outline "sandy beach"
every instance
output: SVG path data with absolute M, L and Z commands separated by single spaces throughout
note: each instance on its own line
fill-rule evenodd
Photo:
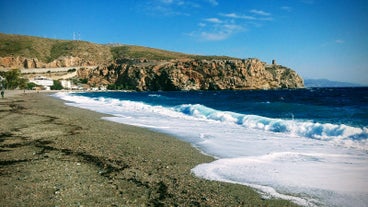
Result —
M 202 154 L 189 144 L 167 135 L 136 127 L 110 122 L 100 118 L 106 115 L 64 105 L 62 101 L 49 96 L 50 93 L 41 93 L 17 91 L 5 91 L 5 99 L 0 99 L 0 206 L 296 206 L 286 200 L 264 199 L 252 189 L 246 186 L 205 180 L 196 177 L 191 173 L 191 169 L 198 164 L 213 161 L 213 158 Z

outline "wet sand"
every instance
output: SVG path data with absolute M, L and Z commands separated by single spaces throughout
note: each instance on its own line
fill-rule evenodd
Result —
M 190 170 L 199 163 L 210 162 L 214 159 L 202 154 L 189 144 L 167 135 L 140 128 L 107 121 L 100 118 L 106 115 L 82 109 L 67 106 L 60 100 L 48 96 L 50 93 L 40 93 L 17 91 L 5 91 L 5 98 L 0 100 L 0 206 L 296 206 L 288 201 L 271 199 L 263 199 L 260 195 L 250 188 L 245 186 L 205 180 L 195 177 Z

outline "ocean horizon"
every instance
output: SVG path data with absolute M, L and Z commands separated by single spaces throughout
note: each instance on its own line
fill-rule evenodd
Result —
M 368 201 L 368 114 L 368 88 L 318 88 L 283 90 L 221 91 L 136 92 L 60 92 L 52 95 L 67 102 L 66 104 L 111 115 L 102 119 L 142 127 L 168 134 L 190 143 L 200 151 L 215 158 L 214 162 L 200 164 L 191 170 L 195 175 L 202 178 L 246 185 L 254 188 L 265 197 L 275 197 L 289 200 L 304 206 L 366 206 Z

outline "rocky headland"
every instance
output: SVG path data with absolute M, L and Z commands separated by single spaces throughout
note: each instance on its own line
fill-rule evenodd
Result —
M 247 59 L 241 59 L 219 56 L 199 56 L 137 46 L 117 45 L 102 45 L 79 41 L 55 40 L 35 37 L 0 34 L 0 41 L 4 45 L 0 53 L 0 69 L 11 68 L 25 69 L 30 68 L 48 68 L 94 66 L 96 68 L 79 68 L 75 78 L 85 82 L 92 87 L 109 86 L 110 89 L 118 89 L 144 91 L 171 90 L 238 90 L 261 89 L 300 88 L 304 87 L 303 79 L 292 69 L 274 63 L 268 64 L 255 58 Z
M 236 90 L 259 89 L 296 88 L 300 88 L 304 86 L 302 78 L 294 71 L 288 68 L 274 64 L 269 65 L 257 59 L 238 59 L 218 60 L 214 59 L 210 60 L 186 59 L 184 60 L 160 61 L 151 62 L 128 60 L 120 60 L 119 64 L 115 63 L 107 66 L 100 66 L 94 69 L 79 69 L 78 74 L 79 78 L 88 79 L 89 85 L 109 84 L 113 84 L 119 88 L 142 91 L 173 90 Z

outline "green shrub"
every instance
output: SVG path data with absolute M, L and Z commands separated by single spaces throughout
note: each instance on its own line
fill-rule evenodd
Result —
M 31 90 L 36 87 L 38 86 L 38 85 L 32 82 L 28 82 L 26 85 L 26 89 Z
M 53 81 L 53 86 L 50 87 L 51 90 L 62 90 L 63 88 L 63 86 L 62 86 L 60 81 L 56 80 Z

